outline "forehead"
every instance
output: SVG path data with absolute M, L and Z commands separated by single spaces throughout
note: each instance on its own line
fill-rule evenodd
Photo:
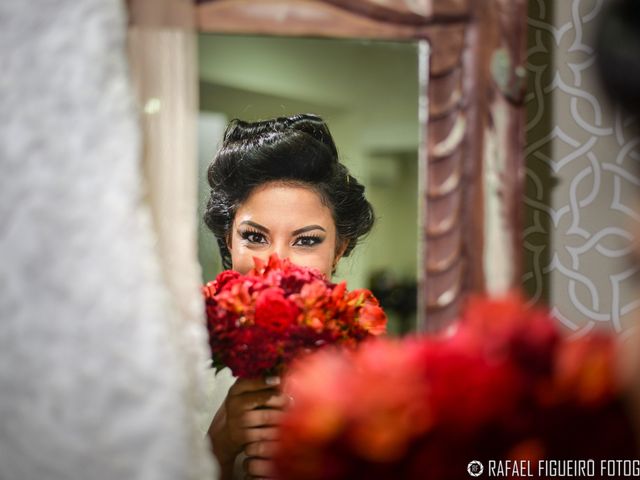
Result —
M 310 224 L 317 223 L 326 228 L 334 226 L 330 208 L 322 203 L 319 194 L 309 187 L 271 183 L 256 188 L 239 207 L 236 213 L 235 222 L 239 223 L 245 220 L 251 220 L 270 228 L 277 226 L 297 228 Z

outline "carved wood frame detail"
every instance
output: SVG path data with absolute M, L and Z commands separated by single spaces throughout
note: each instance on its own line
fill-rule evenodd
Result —
M 426 40 L 430 46 L 429 64 L 424 66 L 429 79 L 423 93 L 429 113 L 421 112 L 422 128 L 426 130 L 420 155 L 421 167 L 422 257 L 423 264 L 419 286 L 423 319 L 422 330 L 443 329 L 457 314 L 467 294 L 485 291 L 488 272 L 485 251 L 485 195 L 493 194 L 500 197 L 503 231 L 512 250 L 504 252 L 515 269 L 503 283 L 513 286 L 520 284 L 522 185 L 524 174 L 524 64 L 526 53 L 526 0 L 197 0 L 197 27 L 200 32 L 213 33 L 369 39 L 405 41 Z M 503 167 L 497 174 L 500 181 L 494 192 L 488 192 L 484 182 L 490 155 L 499 156 Z

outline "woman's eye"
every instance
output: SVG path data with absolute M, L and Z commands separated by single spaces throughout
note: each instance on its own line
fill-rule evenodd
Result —
M 294 244 L 294 245 L 307 247 L 316 245 L 322 242 L 322 238 L 315 236 L 301 236 L 303 237 L 298 237 L 298 238 Z
M 256 232 L 244 232 L 241 237 L 251 243 L 265 243 L 265 239 L 263 234 Z

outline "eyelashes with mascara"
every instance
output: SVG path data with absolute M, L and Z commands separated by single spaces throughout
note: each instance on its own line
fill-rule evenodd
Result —
M 248 229 L 240 233 L 242 239 L 251 243 L 265 243 L 260 240 L 266 239 L 264 233 L 259 231 L 255 230 Z M 319 244 L 323 242 L 324 238 L 316 235 L 301 235 L 296 238 L 294 245 L 301 241 L 306 242 L 298 246 L 311 247 Z M 259 237 L 255 238 L 254 236 Z

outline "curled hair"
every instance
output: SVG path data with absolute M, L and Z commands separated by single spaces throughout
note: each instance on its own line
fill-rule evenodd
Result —
M 208 180 L 211 190 L 203 218 L 205 223 L 216 237 L 224 268 L 231 269 L 231 254 L 226 243 L 237 210 L 255 188 L 268 182 L 276 181 L 309 187 L 318 193 L 323 203 L 331 210 L 337 233 L 336 249 L 346 244 L 343 256 L 348 256 L 360 239 L 370 231 L 374 222 L 373 208 L 364 195 L 365 187 L 355 179 L 338 159 L 337 149 L 327 126 L 321 118 L 312 114 L 300 114 L 288 117 L 283 117 L 251 123 L 235 119 L 230 122 L 225 131 L 223 142 L 208 169 Z

